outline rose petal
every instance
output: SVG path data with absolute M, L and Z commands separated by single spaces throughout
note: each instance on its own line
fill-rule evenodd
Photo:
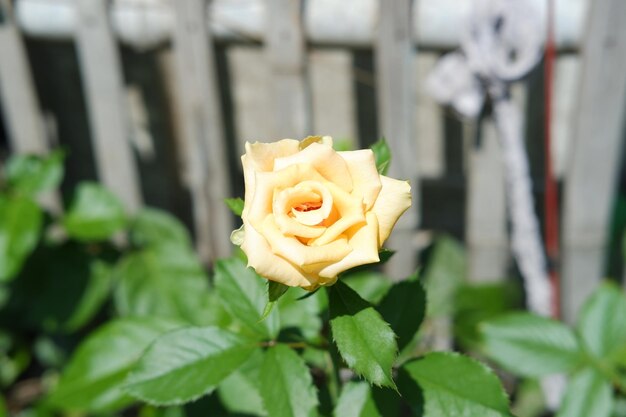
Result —
M 362 199 L 358 196 L 351 195 L 335 185 L 331 183 L 327 183 L 326 185 L 333 197 L 335 203 L 335 207 L 338 211 L 338 218 L 333 224 L 329 225 L 324 234 L 308 243 L 314 246 L 328 244 L 342 234 L 349 228 L 356 224 L 361 223 L 365 221 Z
M 379 225 L 379 244 L 382 245 L 386 241 L 399 217 L 411 206 L 411 189 L 408 181 L 402 181 L 380 175 L 382 188 L 373 207 L 372 211 L 376 214 Z
M 317 143 L 312 143 L 305 149 L 295 154 L 289 156 L 278 158 L 274 161 L 274 170 L 279 170 L 292 165 L 306 163 L 310 164 L 325 178 L 329 181 L 339 186 L 349 193 L 353 188 L 351 177 L 346 161 L 335 151 L 328 145 Z
M 379 261 L 378 251 L 379 247 L 378 240 L 378 221 L 374 213 L 368 212 L 366 215 L 366 225 L 349 231 L 348 242 L 353 251 L 338 262 L 330 265 L 319 272 L 320 278 L 334 278 L 340 273 L 353 267 Z
M 246 232 L 243 244 L 241 246 L 242 250 L 247 254 L 248 260 L 248 266 L 253 267 L 258 274 L 268 279 L 290 286 L 298 286 L 306 288 L 316 288 L 318 279 L 315 274 L 308 274 L 281 257 L 274 254 L 271 250 L 270 246 L 265 238 L 251 225 L 244 222 Z
M 270 172 L 256 172 L 255 183 L 256 187 L 252 201 L 248 205 L 249 209 L 245 214 L 244 218 L 248 218 L 255 227 L 260 228 L 262 222 L 268 214 L 273 213 L 273 204 L 274 194 L 276 190 L 292 187 L 301 182 L 309 180 L 325 182 L 324 178 L 309 164 L 300 164 L 290 166 L 278 171 Z
M 276 142 L 268 143 L 257 142 L 253 143 L 246 142 L 245 146 L 246 154 L 250 159 L 251 166 L 257 171 L 270 171 L 274 170 L 274 163 L 276 159 L 299 153 L 299 141 L 291 139 L 284 139 Z
M 352 250 L 348 243 L 346 238 L 339 238 L 326 245 L 318 246 L 309 246 L 302 243 L 296 238 L 282 235 L 276 224 L 273 215 L 268 215 L 265 219 L 259 232 L 266 238 L 272 250 L 272 252 L 284 258 L 290 262 L 300 267 L 323 263 L 337 262 L 348 254 Z
M 379 194 L 382 187 L 380 176 L 377 170 L 373 152 L 369 149 L 364 150 L 337 152 L 346 162 L 353 182 L 353 189 L 363 195 L 363 200 L 366 211 L 370 210 Z

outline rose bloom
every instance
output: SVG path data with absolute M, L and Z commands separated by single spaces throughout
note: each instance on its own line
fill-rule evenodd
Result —
M 242 156 L 245 185 L 245 203 L 242 215 L 243 227 L 242 249 L 248 257 L 248 265 L 264 278 L 290 286 L 297 286 L 312 290 L 320 286 L 333 284 L 340 273 L 356 266 L 379 261 L 379 250 L 390 234 L 397 220 L 411 205 L 410 186 L 407 181 L 401 181 L 378 174 L 373 153 L 370 149 L 344 152 L 336 152 L 332 147 L 332 138 L 317 136 L 300 141 L 287 139 L 272 143 L 246 143 L 246 154 Z

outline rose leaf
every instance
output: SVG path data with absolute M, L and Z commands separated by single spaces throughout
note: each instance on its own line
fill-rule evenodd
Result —
M 240 198 L 225 198 L 224 201 L 231 211 L 237 216 L 241 216 L 243 211 L 244 205 L 244 200 Z
M 383 317 L 390 325 L 398 337 L 398 346 L 401 351 L 413 338 L 418 330 L 424 318 L 426 302 L 426 293 L 420 281 L 414 276 L 404 281 L 396 283 L 387 293 L 379 305 L 378 309 Z
M 384 137 L 379 140 L 370 147 L 374 153 L 376 166 L 379 174 L 384 175 L 386 174 L 390 164 L 391 160 L 391 151 Z
M 429 416 L 450 416 L 455 415 L 505 417 L 512 417 L 509 408 L 509 401 L 498 377 L 486 366 L 475 360 L 457 353 L 447 352 L 434 352 L 405 364 L 401 369 L 398 381 L 401 395 L 408 401 L 413 408 L 420 411 L 420 415 Z
M 58 383 L 45 402 L 56 409 L 77 412 L 95 412 L 119 410 L 132 403 L 133 399 L 121 389 L 121 385 L 129 372 L 144 350 L 161 334 L 181 325 L 173 321 L 144 317 L 116 319 L 95 331 L 79 346 L 68 364 L 65 368 Z
M 330 321 L 333 338 L 342 357 L 348 366 L 374 384 L 396 388 L 391 374 L 391 370 L 398 351 L 395 334 L 389 325 L 373 307 L 342 281 L 338 281 L 335 285 L 329 288 Z
M 270 348 L 265 352 L 263 364 L 261 370 L 260 383 L 259 387 L 265 408 L 270 416 L 285 417 L 307 417 L 315 414 L 315 409 L 318 403 L 317 397 L 310 372 L 303 359 L 293 350 L 285 345 L 279 344 Z
M 105 240 L 125 226 L 126 222 L 126 218 L 122 204 L 115 195 L 102 186 L 96 183 L 84 182 L 79 185 L 77 189 L 69 210 L 63 219 L 63 224 L 69 236 L 82 241 L 92 241 Z
M 192 401 L 214 390 L 218 384 L 247 360 L 256 348 L 255 343 L 236 334 L 212 326 L 210 327 L 195 327 L 179 329 L 165 334 L 157 339 L 145 352 L 128 377 L 124 389 L 135 397 L 154 405 L 174 405 Z
M 262 316 L 260 320 L 264 320 L 268 316 L 272 310 L 275 304 L 281 296 L 285 294 L 290 287 L 280 283 L 273 281 L 268 281 L 268 301 L 264 309 Z
M 560 322 L 528 313 L 512 313 L 481 323 L 480 328 L 484 352 L 492 359 L 508 370 L 522 376 L 536 377 L 573 370 L 583 362 L 583 356 L 575 335 L 570 329 Z

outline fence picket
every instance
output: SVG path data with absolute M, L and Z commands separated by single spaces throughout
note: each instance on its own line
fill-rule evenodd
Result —
M 580 306 L 602 278 L 608 229 L 621 156 L 626 98 L 626 43 L 626 3 L 622 0 L 596 0 L 590 4 L 590 10 L 587 33 L 583 41 L 581 78 L 577 111 L 573 122 L 574 128 L 573 149 L 564 194 L 564 235 L 562 299 L 563 314 L 566 321 L 573 322 Z
M 397 250 L 396 254 L 386 266 L 388 273 L 397 280 L 413 273 L 416 265 L 415 246 L 413 240 L 419 217 L 419 194 L 418 167 L 415 136 L 413 131 L 415 124 L 413 49 L 411 17 L 411 0 L 401 0 L 390 2 L 380 0 L 380 18 L 375 51 L 375 61 L 377 80 L 377 94 L 379 106 L 379 118 L 380 132 L 387 140 L 392 151 L 393 161 L 390 170 L 390 176 L 409 180 L 412 186 L 413 206 L 399 221 L 389 243 L 390 248 Z
M 271 79 L 273 114 L 273 137 L 278 138 L 290 137 L 298 139 L 307 136 L 310 132 L 311 127 L 310 114 L 310 94 L 306 77 L 306 55 L 301 13 L 302 4 L 300 0 L 268 0 L 267 4 L 265 45 L 267 57 L 271 70 Z
M 46 143 L 42 118 L 24 45 L 13 17 L 11 6 L 9 0 L 0 0 L 0 49 L 2 56 L 0 63 L 0 100 L 3 104 L 4 118 L 11 147 L 14 152 L 43 154 L 49 149 Z
M 185 172 L 185 180 L 191 191 L 198 253 L 207 262 L 219 257 L 229 256 L 233 247 L 227 238 L 232 230 L 232 217 L 223 201 L 230 193 L 226 148 L 223 132 L 222 117 L 219 105 L 214 54 L 212 40 L 209 35 L 205 0 L 188 0 L 175 3 L 176 21 L 174 32 L 174 51 L 177 100 L 180 106 L 179 112 L 184 148 L 182 153 Z
M 129 123 L 124 92 L 122 72 L 118 47 L 110 26 L 106 0 L 81 0 L 76 2 L 78 15 L 76 39 L 78 55 L 88 110 L 92 140 L 99 176 L 104 185 L 120 197 L 130 212 L 138 210 L 142 203 L 136 163 L 129 139 Z

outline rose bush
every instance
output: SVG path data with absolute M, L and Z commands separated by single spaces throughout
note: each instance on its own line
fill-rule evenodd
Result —
M 332 137 L 308 137 L 302 141 L 287 139 L 272 143 L 246 143 L 246 153 L 242 157 L 245 185 L 245 203 L 242 215 L 244 235 L 240 246 L 248 258 L 248 265 L 254 268 L 258 274 L 270 280 L 290 286 L 297 286 L 312 290 L 320 286 L 333 284 L 340 273 L 356 266 L 379 261 L 379 251 L 398 219 L 411 205 L 410 185 L 406 182 L 380 175 L 377 169 L 373 152 L 369 150 L 337 152 L 332 148 Z

